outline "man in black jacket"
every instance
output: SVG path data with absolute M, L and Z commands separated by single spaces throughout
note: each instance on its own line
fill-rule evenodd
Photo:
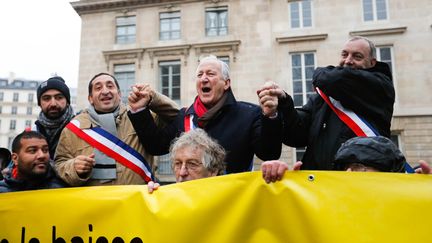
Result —
M 40 84 L 37 89 L 37 98 L 41 111 L 37 120 L 31 130 L 37 131 L 46 137 L 49 146 L 50 158 L 54 160 L 54 155 L 60 135 L 63 129 L 73 117 L 74 113 L 72 108 L 70 105 L 70 92 L 68 87 L 62 77 L 58 76 L 55 76 Z
M 332 66 L 317 68 L 313 75 L 313 85 L 317 90 L 317 94 L 312 95 L 304 106 L 296 109 L 294 106 L 293 99 L 273 82 L 268 82 L 258 92 L 261 102 L 265 102 L 276 96 L 280 99 L 276 108 L 283 114 L 284 126 L 283 143 L 289 146 L 296 147 L 308 146 L 302 160 L 303 164 L 301 168 L 309 170 L 334 170 L 334 155 L 343 142 L 355 136 L 380 136 L 390 137 L 390 124 L 393 112 L 393 107 L 395 96 L 391 72 L 387 64 L 376 61 L 376 50 L 374 45 L 368 38 L 357 36 L 347 41 L 341 53 L 341 59 L 338 67 Z M 350 119 L 343 121 L 347 115 Z
M 248 171 L 252 169 L 254 153 L 262 160 L 278 159 L 280 155 L 281 149 L 281 137 L 282 123 L 276 111 L 270 110 L 266 105 L 259 106 L 249 103 L 236 100 L 231 90 L 228 65 L 212 56 L 201 60 L 196 72 L 196 84 L 197 96 L 194 102 L 190 107 L 181 109 L 176 119 L 163 130 L 157 128 L 149 111 L 146 107 L 151 99 L 151 89 L 146 85 L 136 85 L 128 98 L 131 111 L 128 115 L 140 139 L 146 150 L 155 155 L 168 153 L 168 149 L 172 140 L 183 132 L 188 131 L 197 127 L 203 129 L 223 147 L 227 153 L 225 160 L 227 164 L 225 173 L 234 173 Z

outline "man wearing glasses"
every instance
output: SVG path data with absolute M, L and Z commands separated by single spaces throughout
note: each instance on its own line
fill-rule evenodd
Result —
M 204 130 L 197 128 L 181 135 L 181 136 L 175 139 L 171 145 L 170 149 L 172 165 L 176 180 L 176 183 L 210 177 L 224 174 L 225 166 L 224 160 L 225 154 L 224 148 L 206 134 Z M 148 189 L 150 193 L 157 189 L 160 185 L 158 183 L 150 182 L 148 184 Z

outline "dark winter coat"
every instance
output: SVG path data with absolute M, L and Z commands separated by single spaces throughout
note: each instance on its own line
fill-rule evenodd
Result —
M 343 106 L 353 111 L 373 126 L 381 136 L 390 137 L 390 126 L 395 98 L 395 93 L 392 81 L 392 76 L 388 64 L 378 62 L 373 68 L 359 70 L 348 68 L 331 66 L 316 69 L 313 76 L 313 85 L 319 88 L 328 96 L 340 101 Z M 333 169 L 334 156 L 342 143 L 356 135 L 337 116 L 318 94 L 313 94 L 302 108 L 294 109 L 293 99 L 289 96 L 280 102 L 279 108 L 284 117 L 284 128 L 283 143 L 289 146 L 296 147 L 308 146 L 302 160 L 302 169 L 317 170 L 329 170 Z
M 225 160 L 227 164 L 226 173 L 234 173 L 248 171 L 252 169 L 253 157 L 255 153 L 261 160 L 270 160 L 279 158 L 281 151 L 281 137 L 282 123 L 279 118 L 271 119 L 264 117 L 259 106 L 245 102 L 238 102 L 230 90 L 229 91 L 228 97 L 220 111 L 207 124 L 203 129 L 220 144 L 223 146 L 227 153 Z M 157 129 L 150 113 L 148 109 L 142 111 L 134 114 L 129 112 L 130 119 L 140 139 L 147 151 L 155 155 L 168 154 L 171 141 L 185 131 L 184 124 L 184 118 L 186 114 L 195 114 L 192 104 L 188 109 L 185 108 L 181 109 L 176 119 L 164 129 Z M 194 115 L 194 124 L 197 124 L 197 115 Z

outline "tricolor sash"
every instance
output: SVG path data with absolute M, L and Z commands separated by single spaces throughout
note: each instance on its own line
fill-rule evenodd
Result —
M 88 129 L 79 129 L 79 120 L 73 120 L 66 125 L 69 130 L 92 146 L 120 163 L 126 167 L 130 169 L 139 175 L 147 182 L 155 180 L 151 172 L 151 168 L 143 156 L 134 149 L 127 144 L 122 141 L 115 136 L 106 131 L 100 127 L 96 127 Z
M 190 115 L 185 115 L 184 120 L 184 126 L 185 132 L 189 132 L 190 130 L 194 130 L 196 127 L 194 123 L 193 122 L 193 116 L 194 118 L 193 114 L 188 114 Z
M 331 97 L 329 97 L 325 94 L 317 87 L 315 87 L 317 92 L 335 113 L 357 136 L 368 137 L 379 136 L 379 134 L 373 127 L 373 126 L 352 111 L 343 107 L 341 103 Z M 406 173 L 413 173 L 415 172 L 408 162 L 405 162 L 405 169 Z
M 357 136 L 364 137 L 368 137 L 379 136 L 379 133 L 366 121 L 360 117 L 352 111 L 342 106 L 340 102 L 336 100 L 331 97 L 329 97 L 325 94 L 317 87 L 316 88 L 317 92 L 324 100 L 335 113 Z

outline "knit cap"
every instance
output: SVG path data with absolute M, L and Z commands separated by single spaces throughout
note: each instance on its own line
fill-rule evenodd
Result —
M 48 79 L 47 81 L 43 82 L 38 86 L 37 91 L 37 97 L 39 107 L 40 105 L 40 99 L 43 93 L 50 89 L 55 89 L 59 91 L 64 95 L 66 99 L 68 104 L 70 104 L 70 92 L 68 87 L 65 83 L 64 79 L 63 78 L 59 76 L 55 76 Z

